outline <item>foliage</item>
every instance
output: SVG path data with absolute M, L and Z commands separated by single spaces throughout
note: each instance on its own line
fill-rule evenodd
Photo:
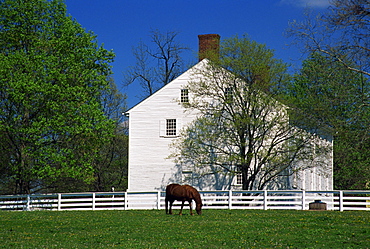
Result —
M 368 123 L 370 122 L 369 115 L 369 109 L 364 106 L 366 100 L 366 96 L 370 93 L 370 85 L 367 79 L 360 74 L 347 69 L 343 64 L 319 53 L 315 53 L 303 62 L 303 67 L 297 75 L 291 86 L 287 87 L 288 93 L 292 98 L 291 105 L 304 112 L 297 116 L 305 121 L 309 118 L 315 121 L 314 123 L 306 122 L 310 126 L 323 127 L 336 136 L 335 137 L 334 143 L 335 183 L 335 189 L 364 189 L 370 176 L 368 169 L 369 162 L 368 159 L 370 155 L 368 151 L 369 139 Z
M 93 163 L 94 173 L 94 180 L 88 183 L 84 182 L 79 179 L 75 179 L 68 177 L 61 177 L 44 180 L 43 184 L 45 185 L 43 192 L 58 192 L 93 191 L 97 192 L 112 191 L 112 187 L 114 187 L 115 191 L 125 191 L 127 188 L 128 151 L 128 129 L 125 118 L 122 114 L 127 108 L 126 105 L 126 96 L 122 94 L 118 91 L 114 81 L 111 77 L 109 80 L 109 88 L 105 89 L 104 90 L 101 96 L 101 100 L 105 116 L 114 122 L 114 128 L 113 135 L 103 143 Z
M 321 155 L 327 153 L 326 146 L 319 145 L 319 140 L 311 133 L 290 125 L 288 114 L 288 108 L 276 100 L 276 91 L 289 80 L 286 65 L 273 57 L 273 51 L 245 37 L 241 38 L 235 37 L 224 41 L 221 47 L 220 60 L 216 62 L 205 63 L 202 68 L 194 73 L 194 80 L 187 85 L 192 100 L 184 105 L 190 110 L 196 110 L 200 112 L 200 116 L 183 131 L 183 136 L 175 142 L 174 146 L 177 151 L 174 155 L 183 168 L 189 167 L 203 177 L 209 174 L 223 174 L 232 176 L 239 172 L 242 176 L 243 189 L 248 190 L 272 187 L 273 183 L 278 184 L 278 179 L 282 176 L 286 177 L 302 169 L 322 165 Z M 310 146 L 317 145 L 318 156 L 313 160 Z M 304 164 L 297 163 L 302 160 L 306 160 Z
M 369 53 L 370 44 L 368 39 L 370 15 L 369 8 L 369 1 L 357 0 L 334 0 L 328 11 L 315 18 L 308 15 L 305 21 L 301 23 L 293 22 L 289 32 L 303 49 L 311 54 L 304 64 L 294 89 L 299 89 L 301 97 L 297 95 L 296 102 L 301 106 L 302 110 L 316 117 L 321 116 L 319 120 L 329 126 L 336 137 L 334 145 L 335 189 L 360 189 L 369 188 L 370 184 L 369 160 L 370 132 L 369 128 L 370 116 L 370 87 L 369 78 L 370 74 Z
M 65 4 L 60 0 L 49 1 L 44 0 L 16 1 L 4 0 L 0 2 L 0 105 L 0 129 L 2 157 L 1 168 L 6 170 L 5 175 L 12 184 L 14 193 L 27 193 L 38 190 L 43 179 L 49 178 L 68 177 L 80 179 L 89 182 L 93 180 L 93 163 L 101 147 L 112 134 L 113 124 L 103 113 L 100 98 L 102 91 L 108 87 L 107 77 L 111 72 L 109 64 L 112 60 L 114 55 L 98 45 L 95 35 L 87 32 L 75 21 L 66 14 Z
M 1 248 L 90 248 L 111 247 L 115 246 L 123 248 L 342 248 L 365 248 L 369 245 L 370 217 L 365 211 L 332 212 L 328 211 L 321 212 L 274 210 L 263 211 L 259 210 L 205 210 L 201 216 L 179 215 L 165 215 L 163 210 L 159 211 L 130 211 L 79 211 L 57 212 L 44 211 L 26 212 L 2 212 L 2 224 L 0 228 Z
M 176 41 L 178 34 L 177 32 L 170 32 L 162 33 L 157 30 L 153 30 L 151 33 L 151 38 L 152 46 L 146 44 L 141 41 L 137 47 L 133 48 L 133 54 L 136 60 L 135 65 L 130 67 L 127 71 L 124 72 L 124 85 L 128 86 L 134 82 L 139 82 L 143 90 L 142 98 L 144 98 L 151 95 L 160 88 L 173 80 L 183 72 L 183 61 L 181 57 L 181 53 L 188 49 Z

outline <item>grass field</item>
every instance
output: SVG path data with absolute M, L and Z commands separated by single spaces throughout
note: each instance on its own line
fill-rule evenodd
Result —
M 0 248 L 108 248 L 112 247 L 121 248 L 370 248 L 370 212 L 362 211 L 341 212 L 335 211 L 321 211 L 227 210 L 204 210 L 202 216 L 190 216 L 185 210 L 183 216 L 173 215 L 165 215 L 163 211 L 153 210 L 149 211 L 64 211 L 58 212 L 48 211 L 16 212 L 0 211 Z

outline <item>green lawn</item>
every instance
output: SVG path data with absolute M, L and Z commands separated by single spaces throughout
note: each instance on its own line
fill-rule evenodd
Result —
M 152 210 L 154 211 L 64 211 L 58 212 L 48 211 L 16 212 L 0 211 L 0 248 L 108 248 L 112 247 L 123 248 L 370 248 L 370 212 L 362 211 L 351 212 L 325 211 L 307 211 L 217 210 L 204 210 L 202 216 L 190 216 L 186 209 L 183 216 L 173 215 L 165 215 L 163 211 Z

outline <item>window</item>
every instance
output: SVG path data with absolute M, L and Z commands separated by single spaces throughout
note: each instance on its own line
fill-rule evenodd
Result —
M 166 136 L 176 136 L 176 119 L 167 119 L 166 122 Z
M 224 93 L 225 101 L 228 102 L 232 102 L 233 97 L 232 88 L 226 88 L 224 89 Z
M 193 172 L 191 171 L 182 171 L 182 184 L 186 184 L 193 185 Z
M 176 137 L 180 135 L 180 130 L 182 126 L 182 120 L 178 118 L 172 118 L 168 119 L 164 118 L 159 120 L 159 136 L 165 138 L 167 137 L 170 138 Z
M 242 185 L 243 183 L 242 177 L 242 173 L 238 173 L 236 176 L 236 185 Z
M 189 101 L 188 93 L 188 89 L 181 89 L 181 99 L 180 97 L 181 103 L 188 103 Z

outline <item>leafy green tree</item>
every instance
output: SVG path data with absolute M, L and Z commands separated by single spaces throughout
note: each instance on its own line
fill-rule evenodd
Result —
M 280 86 L 285 84 L 289 79 L 287 71 L 287 65 L 273 57 L 273 52 L 264 45 L 251 40 L 246 36 L 240 38 L 236 37 L 224 40 L 220 49 L 220 59 L 209 63 L 194 73 L 194 79 L 187 86 L 192 99 L 184 105 L 190 110 L 195 110 L 200 113 L 199 117 L 184 130 L 182 136 L 173 144 L 176 151 L 173 155 L 184 168 L 189 167 L 203 177 L 209 174 L 227 175 L 232 176 L 239 173 L 242 177 L 242 186 L 243 190 L 264 189 L 275 183 L 280 187 L 278 182 L 284 177 L 288 177 L 296 171 L 310 167 L 319 166 L 320 158 L 313 160 L 311 146 L 317 144 L 318 152 L 326 153 L 327 146 L 320 146 L 318 140 L 314 135 L 289 124 L 288 108 L 276 100 L 276 93 Z M 296 163 L 303 160 L 307 163 L 302 164 Z
M 126 96 L 118 91 L 113 78 L 109 78 L 109 88 L 104 89 L 101 96 L 101 100 L 105 116 L 114 122 L 114 128 L 112 136 L 103 143 L 92 164 L 93 166 L 93 180 L 89 182 L 85 182 L 80 179 L 75 179 L 70 177 L 48 178 L 43 180 L 44 192 L 67 192 L 90 191 L 107 192 L 112 190 L 112 186 L 117 191 L 125 191 L 127 188 L 128 152 L 128 129 L 125 118 L 122 114 L 127 109 L 126 102 Z
M 370 26 L 370 2 L 363 0 L 333 0 L 326 12 L 315 17 L 309 16 L 302 22 L 292 22 L 289 32 L 295 39 L 297 44 L 306 52 L 319 54 L 324 60 L 317 62 L 309 58 L 310 63 L 318 63 L 315 68 L 310 65 L 304 65 L 306 71 L 311 70 L 310 76 L 306 78 L 308 82 L 312 82 L 312 86 L 306 88 L 307 94 L 303 100 L 318 98 L 324 102 L 314 101 L 311 104 L 327 108 L 321 112 L 329 112 L 332 126 L 335 122 L 337 129 L 339 123 L 344 124 L 340 130 L 336 130 L 335 157 L 335 188 L 348 189 L 369 188 L 370 184 L 368 150 L 370 143 L 369 115 L 370 111 L 370 90 L 369 82 L 370 70 L 369 57 L 370 43 L 368 37 Z M 323 77 L 323 83 L 320 85 L 314 80 L 318 77 Z M 323 92 L 315 92 L 313 88 L 323 89 Z M 321 62 L 327 71 L 320 70 Z M 331 102 L 336 102 L 331 106 L 322 106 Z M 307 111 L 311 111 L 312 107 L 305 105 Z M 351 78 L 344 79 L 343 75 L 347 75 Z M 351 74 L 345 70 L 349 70 L 356 73 Z M 338 97 L 333 96 L 339 90 Z M 335 77 L 339 78 L 335 83 Z M 306 97 L 313 93 L 312 97 Z
M 102 145 L 111 137 L 115 125 L 104 114 L 101 102 L 101 92 L 109 86 L 107 77 L 111 72 L 109 64 L 115 55 L 98 45 L 95 35 L 86 31 L 74 20 L 66 14 L 66 7 L 62 0 L 33 0 L 23 1 L 1 0 L 0 5 L 0 129 L 2 151 L 6 151 L 4 156 L 7 160 L 0 162 L 7 170 L 7 175 L 13 184 L 12 193 L 30 193 L 41 188 L 43 179 L 49 178 L 68 177 L 90 181 L 94 179 L 93 163 Z
M 350 70 L 340 62 L 324 54 L 318 53 L 313 53 L 310 57 L 303 62 L 302 68 L 295 78 L 288 90 L 288 95 L 293 98 L 290 104 L 299 110 L 297 118 L 307 121 L 307 116 L 316 122 L 305 122 L 305 124 L 329 130 L 330 133 L 335 134 L 334 147 L 334 184 L 336 189 L 364 189 L 369 181 L 370 177 L 369 167 L 370 163 L 369 158 L 369 117 L 370 111 L 364 106 L 364 101 L 370 92 L 370 85 L 367 79 L 361 74 Z

